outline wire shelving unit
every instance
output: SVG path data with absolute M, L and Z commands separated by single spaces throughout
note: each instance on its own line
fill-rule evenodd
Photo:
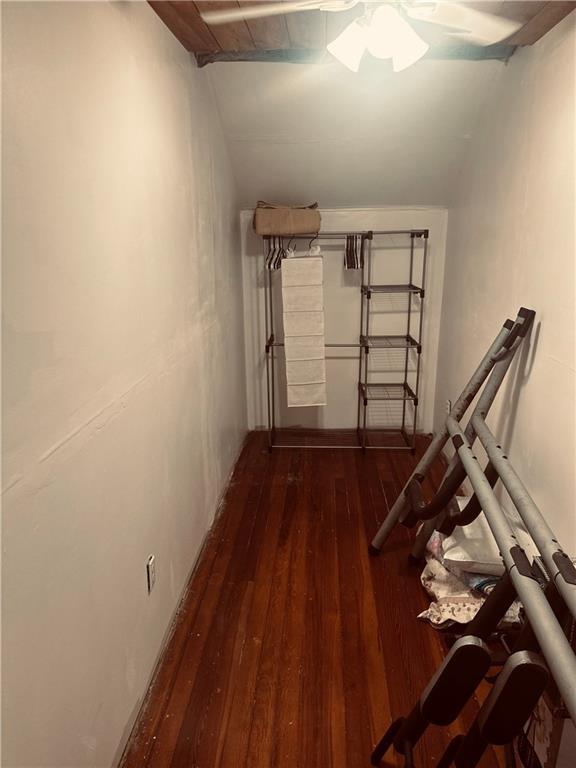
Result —
M 357 429 L 319 430 L 317 435 L 301 434 L 297 428 L 276 429 L 275 352 L 284 347 L 284 342 L 275 336 L 272 275 L 274 270 L 269 270 L 264 282 L 265 294 L 266 337 L 265 348 L 269 448 L 293 447 L 410 450 L 414 453 L 419 399 L 427 256 L 429 231 L 423 229 L 349 232 L 322 232 L 317 235 L 299 235 L 289 239 L 326 240 L 341 240 L 343 244 L 350 235 L 360 238 L 361 265 L 359 341 L 348 343 L 333 342 L 324 344 L 326 348 L 358 349 Z M 374 259 L 382 257 L 371 248 L 375 237 L 392 235 L 406 236 L 410 239 L 409 266 L 405 283 L 373 283 Z M 374 332 L 374 313 L 371 306 L 375 298 L 386 295 L 407 296 L 407 304 L 404 333 L 385 334 Z M 403 353 L 402 380 L 393 382 L 380 379 L 377 371 L 370 369 L 370 358 L 379 352 L 394 350 Z M 392 428 L 368 425 L 368 411 L 371 403 L 389 408 L 394 404 L 401 409 L 398 413 L 399 426 Z M 271 236 L 264 236 L 264 260 L 270 245 Z M 415 257 L 417 244 L 422 252 L 418 270 Z M 277 440 L 278 432 L 282 432 L 285 439 L 282 443 Z M 417 356 L 413 370 L 410 365 L 413 355 Z

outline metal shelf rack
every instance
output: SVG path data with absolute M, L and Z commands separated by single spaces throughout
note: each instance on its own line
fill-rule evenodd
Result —
M 371 335 L 369 336 L 361 335 L 360 340 L 360 346 L 365 348 L 382 349 L 395 349 L 416 348 L 420 348 L 420 343 L 409 334 L 403 335 Z
M 403 284 L 372 284 L 374 254 L 372 248 L 366 249 L 366 257 L 362 267 L 361 312 L 360 324 L 361 328 L 360 343 L 357 425 L 360 442 L 363 448 L 367 447 L 369 429 L 367 423 L 367 414 L 370 401 L 402 401 L 401 425 L 399 431 L 403 442 L 401 446 L 393 445 L 394 449 L 415 451 L 415 446 L 421 362 L 427 251 L 429 230 L 413 230 L 408 233 L 410 237 L 409 273 L 407 282 Z M 371 305 L 373 297 L 379 294 L 403 294 L 407 296 L 406 333 L 401 335 L 375 335 L 371 333 L 372 325 Z M 396 383 L 374 380 L 369 367 L 370 350 L 399 349 L 405 351 L 404 359 L 403 382 Z M 416 240 L 423 243 L 420 280 L 419 285 L 415 284 L 415 252 Z M 411 387 L 408 380 L 410 355 L 416 352 L 415 384 Z M 417 323 L 412 320 L 416 311 L 419 316 Z M 410 409 L 412 419 L 409 425 Z M 420 305 L 416 310 L 416 301 Z M 413 334 L 417 332 L 417 339 Z
M 275 383 L 275 350 L 284 347 L 284 341 L 275 337 L 272 280 L 272 268 L 264 281 L 266 333 L 265 350 L 269 448 L 293 447 L 410 450 L 414 453 L 416 430 L 422 344 L 423 313 L 425 289 L 428 229 L 416 230 L 401 230 L 330 232 L 295 236 L 289 239 L 318 240 L 341 240 L 344 244 L 348 236 L 360 237 L 361 243 L 360 332 L 356 343 L 325 343 L 326 348 L 339 348 L 358 349 L 357 429 L 343 430 L 319 430 L 317 436 L 299 435 L 297 429 L 284 429 L 286 441 L 281 443 L 277 441 Z M 372 284 L 373 263 L 372 243 L 374 236 L 405 235 L 410 237 L 409 275 L 407 283 Z M 402 334 L 372 334 L 371 299 L 380 294 L 406 295 L 408 299 L 406 323 L 406 332 Z M 404 350 L 403 382 L 372 381 L 372 373 L 369 369 L 370 350 Z M 371 401 L 381 402 L 389 401 L 402 404 L 401 428 L 395 429 L 367 427 L 367 410 Z M 421 274 L 415 277 L 415 241 L 423 241 Z M 416 354 L 415 384 L 408 383 L 410 354 Z M 271 236 L 264 236 L 264 263 L 270 243 Z M 412 421 L 409 426 L 407 403 L 411 403 Z M 415 313 L 419 315 L 417 324 L 412 320 Z M 420 277 L 419 285 L 413 282 Z
M 362 293 L 370 298 L 372 293 L 395 294 L 406 294 L 410 293 L 415 294 L 419 294 L 422 299 L 424 296 L 424 289 L 412 284 L 391 284 L 389 285 L 379 285 L 363 286 L 361 287 Z

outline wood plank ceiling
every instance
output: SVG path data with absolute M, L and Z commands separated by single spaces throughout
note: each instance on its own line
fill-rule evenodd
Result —
M 327 42 L 333 39 L 357 16 L 364 12 L 363 2 L 350 10 L 336 13 L 312 10 L 209 26 L 202 19 L 200 13 L 207 8 L 211 10 L 247 7 L 257 4 L 257 0 L 149 0 L 151 6 L 186 49 L 195 55 L 200 66 L 216 61 L 316 61 L 324 57 Z M 508 58 L 518 46 L 532 45 L 576 7 L 576 2 L 504 0 L 487 0 L 483 2 L 469 2 L 468 6 L 521 22 L 523 27 L 501 44 L 485 48 L 446 42 L 431 25 L 417 24 L 419 34 L 426 38 L 431 47 L 428 56 L 435 58 Z

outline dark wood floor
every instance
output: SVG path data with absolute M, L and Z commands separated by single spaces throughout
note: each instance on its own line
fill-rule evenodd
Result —
M 443 644 L 435 630 L 415 619 L 427 602 L 419 582 L 419 570 L 408 564 L 409 532 L 398 527 L 379 558 L 369 558 L 366 547 L 414 464 L 410 453 L 343 450 L 284 449 L 268 454 L 263 433 L 250 433 L 236 468 L 221 513 L 217 518 L 192 579 L 174 630 L 137 725 L 122 768 L 368 768 L 371 749 L 393 718 L 408 712 L 444 654 Z M 446 731 L 431 727 L 416 749 L 417 768 L 434 767 L 449 739 L 470 721 L 473 703 L 463 719 Z M 489 752 L 482 763 L 483 768 L 499 765 L 494 754 Z M 400 766 L 402 762 L 390 755 L 387 765 Z M 438 483 L 441 467 L 436 467 L 431 483 Z

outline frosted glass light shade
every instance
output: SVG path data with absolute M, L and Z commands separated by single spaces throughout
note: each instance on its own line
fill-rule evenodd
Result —
M 397 10 L 388 5 L 378 7 L 373 13 L 367 32 L 367 48 L 373 56 L 383 59 L 391 58 L 394 72 L 398 72 L 410 66 L 420 59 L 429 50 L 429 45 L 421 39 Z
M 367 48 L 367 27 L 357 21 L 354 21 L 348 25 L 336 39 L 327 45 L 327 50 L 339 61 L 351 70 L 357 72 L 359 68 L 360 62 Z

